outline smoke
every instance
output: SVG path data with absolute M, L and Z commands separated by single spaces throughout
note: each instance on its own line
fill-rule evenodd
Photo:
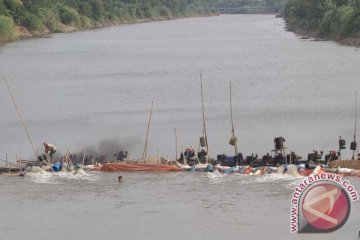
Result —
M 138 150 L 142 143 L 139 139 L 134 139 L 130 138 L 125 140 L 122 140 L 118 138 L 109 138 L 100 141 L 96 143 L 93 143 L 87 144 L 84 148 L 73 151 L 70 153 L 75 154 L 77 159 L 83 158 L 85 152 L 86 156 L 90 156 L 91 155 L 94 157 L 106 156 L 106 160 L 112 160 L 114 154 L 118 154 L 120 150 L 121 151 L 127 151 L 129 155 Z

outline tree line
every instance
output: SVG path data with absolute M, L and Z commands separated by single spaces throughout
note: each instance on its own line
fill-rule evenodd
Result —
M 360 36 L 360 0 L 0 0 L 0 43 L 10 41 L 16 38 L 15 26 L 21 26 L 33 33 L 64 32 L 71 28 L 76 29 L 96 27 L 114 22 L 121 23 L 129 23 L 141 20 L 156 20 L 198 15 L 212 14 L 217 13 L 216 9 L 246 7 L 275 7 L 281 11 L 289 29 L 295 31 L 300 31 L 324 38 L 341 39 Z
M 287 0 L 218 0 L 216 3 L 216 7 L 219 8 L 237 8 L 256 7 L 260 7 L 277 8 L 282 9 L 284 6 Z
M 66 31 L 66 27 L 69 26 L 77 29 L 94 27 L 113 22 L 124 23 L 129 23 L 144 19 L 151 20 L 170 19 L 176 17 L 211 14 L 217 11 L 211 7 L 211 1 L 207 0 L 0 0 L 0 42 L 10 41 L 15 39 L 15 26 L 20 26 L 24 27 L 31 32 L 61 32 Z
M 303 31 L 319 37 L 339 40 L 351 37 L 360 37 L 360 0 L 289 0 L 284 9 L 284 17 L 290 30 Z

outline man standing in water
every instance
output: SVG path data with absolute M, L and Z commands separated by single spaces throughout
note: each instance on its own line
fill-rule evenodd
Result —
M 48 152 L 51 159 L 52 159 L 56 151 L 56 147 L 52 144 L 51 144 L 44 142 L 45 151 L 46 155 Z

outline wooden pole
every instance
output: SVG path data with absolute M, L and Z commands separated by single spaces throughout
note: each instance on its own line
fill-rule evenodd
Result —
M 8 167 L 8 172 L 10 174 L 11 173 L 10 168 L 11 165 L 9 163 L 9 167 L 8 164 L 8 156 L 6 153 L 6 159 L 5 157 L 6 161 L 6 167 Z
M 231 118 L 232 134 L 233 137 L 236 138 L 235 133 L 234 127 L 233 116 L 232 101 L 232 83 L 230 80 L 230 106 Z M 238 152 L 237 145 L 237 139 L 236 139 L 234 147 L 235 153 L 236 156 Z
M 38 159 L 38 155 L 36 151 L 35 147 L 28 131 L 24 121 L 21 113 L 16 102 L 12 92 L 8 83 L 7 80 L 4 80 L 9 92 L 16 109 L 17 112 L 23 126 L 25 130 L 30 143 L 31 143 L 36 159 Z
M 198 162 L 199 164 L 200 162 L 197 154 L 195 153 L 195 156 Z M 190 146 L 192 151 L 195 152 L 193 146 L 191 144 Z
M 203 84 L 202 75 L 200 72 L 201 88 L 201 96 L 202 108 L 203 124 L 204 134 L 206 147 L 207 149 L 207 156 L 206 163 L 210 162 L 209 161 L 209 149 L 207 135 L 206 129 L 205 116 L 204 109 L 203 92 Z
M 21 172 L 20 165 L 19 156 L 19 152 L 17 149 L 16 154 L 16 159 L 17 165 L 19 168 Z
M 85 163 L 86 151 L 86 147 L 85 147 L 83 156 L 82 165 L 86 165 L 83 163 Z
M 340 144 L 339 145 L 339 160 L 341 160 L 341 149 Z M 340 143 L 341 137 L 340 135 L 339 140 L 339 142 Z
M 357 120 L 357 92 L 355 92 L 355 114 L 354 118 L 355 118 L 354 135 L 354 141 L 353 139 L 354 143 L 356 140 L 356 136 Z M 352 160 L 355 160 L 355 150 L 356 152 L 355 148 L 353 151 Z
M 154 100 L 154 98 L 152 98 L 152 101 L 149 117 L 147 129 L 145 142 L 143 154 L 143 158 L 146 159 L 147 155 L 147 150 L 148 138 L 150 126 L 152 115 Z
M 289 153 L 290 158 L 289 156 L 290 163 L 288 164 L 292 164 L 292 159 L 291 148 L 290 150 L 290 155 Z
M 158 164 L 160 164 L 160 151 L 158 147 L 157 151 L 158 155 Z
M 175 154 L 176 152 L 175 156 L 175 160 L 177 160 L 178 156 L 178 149 L 177 145 L 178 147 L 177 141 L 178 143 L 177 138 L 177 130 L 175 127 L 175 151 L 176 149 Z

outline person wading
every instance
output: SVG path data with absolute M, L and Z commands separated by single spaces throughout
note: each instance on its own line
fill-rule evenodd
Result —
M 51 144 L 44 142 L 45 152 L 46 154 L 50 153 L 49 154 L 51 160 L 56 152 L 56 147 L 52 144 Z

